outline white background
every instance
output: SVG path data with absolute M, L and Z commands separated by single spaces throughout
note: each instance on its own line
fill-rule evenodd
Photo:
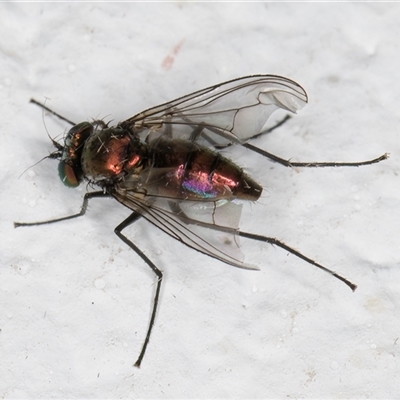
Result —
M 398 398 L 400 394 L 399 235 L 400 212 L 399 137 L 400 6 L 396 4 L 173 3 L 58 3 L 0 3 L 0 84 L 1 136 L 0 244 L 0 398 Z M 241 240 L 248 261 L 261 266 L 261 272 L 239 270 L 192 251 L 141 220 L 125 232 L 166 274 L 153 336 L 141 369 L 133 368 L 147 330 L 155 278 L 147 266 L 113 234 L 113 228 L 130 213 L 113 200 L 93 200 L 86 217 L 47 226 L 13 229 L 13 221 L 39 221 L 78 212 L 86 186 L 69 190 L 59 181 L 56 162 L 48 159 L 33 165 L 53 150 L 45 131 L 60 140 L 69 126 L 45 114 L 28 100 L 34 97 L 76 122 L 99 118 L 122 120 L 144 109 L 219 82 L 254 73 L 280 74 L 299 82 L 308 91 L 309 105 L 284 126 L 254 143 L 287 159 L 310 161 L 356 161 L 391 153 L 390 159 L 378 165 L 359 168 L 317 169 L 287 169 L 241 148 L 234 151 L 235 159 L 265 187 L 259 203 L 244 205 L 241 229 L 278 238 L 360 285 L 354 294 L 342 283 L 277 247 Z

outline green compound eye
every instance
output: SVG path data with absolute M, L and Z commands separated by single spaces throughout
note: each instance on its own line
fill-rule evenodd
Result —
M 74 188 L 78 186 L 79 186 L 80 182 L 75 172 L 73 167 L 69 165 L 64 161 L 60 161 L 58 168 L 59 176 L 64 185 L 68 187 Z

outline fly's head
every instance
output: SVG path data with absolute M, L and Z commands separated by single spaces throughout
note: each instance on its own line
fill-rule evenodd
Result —
M 89 137 L 93 134 L 94 128 L 93 124 L 88 122 L 84 122 L 74 126 L 70 130 L 65 138 L 64 146 L 62 146 L 53 142 L 59 150 L 51 154 L 51 158 L 55 158 L 60 159 L 58 170 L 61 181 L 68 187 L 77 187 L 84 180 L 84 173 L 82 167 L 82 156 L 85 143 Z

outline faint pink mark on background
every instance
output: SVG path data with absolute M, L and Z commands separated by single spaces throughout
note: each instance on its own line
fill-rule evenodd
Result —
M 163 60 L 161 65 L 164 70 L 169 70 L 172 66 L 174 62 L 175 58 L 178 54 L 184 42 L 184 39 L 182 39 Z

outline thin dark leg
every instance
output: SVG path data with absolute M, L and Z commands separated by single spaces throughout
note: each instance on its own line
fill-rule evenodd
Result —
M 355 167 L 366 165 L 374 164 L 384 160 L 389 157 L 388 152 L 379 157 L 374 159 L 358 162 L 293 162 L 284 159 L 266 151 L 255 146 L 249 143 L 245 143 L 241 145 L 253 151 L 278 163 L 287 167 L 340 167 L 344 166 Z M 282 125 L 292 117 L 288 115 L 272 127 L 267 130 L 262 132 L 257 135 L 252 137 L 251 140 L 268 133 L 274 130 Z
M 84 197 L 83 203 L 81 209 L 79 213 L 68 216 L 50 220 L 38 222 L 25 223 L 23 222 L 14 222 L 14 227 L 29 226 L 31 226 L 47 224 L 58 222 L 75 218 L 82 216 L 86 213 L 89 200 L 93 198 L 104 197 L 110 197 L 110 195 L 101 191 L 97 191 L 99 192 L 94 192 L 86 193 Z
M 286 115 L 283 119 L 277 122 L 276 124 L 269 128 L 264 131 L 263 131 L 258 134 L 251 137 L 251 141 L 252 140 L 259 137 L 269 133 L 281 126 L 285 123 L 290 119 L 293 118 L 289 115 Z
M 271 132 L 282 125 L 292 117 L 290 115 L 286 115 L 283 119 L 279 121 L 273 126 L 264 131 L 260 132 L 259 134 L 255 135 L 248 139 L 248 140 L 252 140 L 261 136 L 267 134 Z M 239 144 L 237 143 L 230 143 L 226 145 L 219 145 L 208 135 L 202 134 L 203 137 L 212 145 L 217 149 L 223 149 L 235 144 Z M 210 126 L 207 126 L 207 129 L 217 134 L 218 136 L 219 132 L 219 131 L 214 129 Z M 243 143 L 242 146 L 246 147 Z M 195 129 L 195 126 L 192 127 Z
M 30 99 L 30 102 L 37 105 L 43 109 L 54 115 L 60 119 L 72 125 L 73 126 L 77 124 L 73 122 L 62 116 L 54 111 L 43 104 L 39 102 L 34 99 Z
M 138 213 L 134 212 L 126 219 L 120 224 L 116 227 L 114 231 L 118 237 L 130 247 L 134 251 L 139 255 L 142 259 L 152 270 L 156 274 L 157 278 L 157 285 L 153 303 L 153 307 L 150 320 L 149 325 L 144 343 L 142 349 L 138 358 L 134 365 L 139 368 L 146 351 L 150 338 L 152 330 L 155 320 L 161 286 L 163 274 L 149 258 L 132 242 L 125 236 L 120 232 L 124 229 L 136 221 L 141 217 Z
M 292 162 L 288 160 L 283 159 L 275 155 L 257 147 L 249 143 L 244 143 L 242 146 L 251 150 L 270 159 L 283 165 L 287 167 L 344 167 L 342 166 L 356 167 L 366 165 L 374 164 L 384 160 L 389 157 L 388 152 L 375 159 L 358 162 Z
M 333 271 L 329 269 L 309 258 L 304 255 L 298 251 L 290 247 L 284 243 L 274 238 L 268 237 L 263 236 L 239 231 L 239 236 L 245 237 L 251 239 L 268 243 L 280 247 L 294 255 L 302 259 L 310 264 L 315 266 L 327 272 L 336 278 L 343 282 L 348 286 L 354 291 L 356 290 L 357 286 L 345 278 Z

